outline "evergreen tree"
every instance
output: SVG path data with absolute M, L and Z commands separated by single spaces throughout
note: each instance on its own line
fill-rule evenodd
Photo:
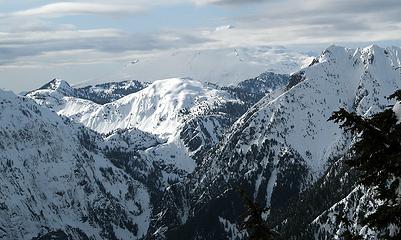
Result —
M 277 234 L 270 228 L 265 220 L 264 220 L 262 214 L 270 210 L 267 208 L 262 208 L 257 202 L 252 200 L 246 193 L 243 189 L 238 189 L 238 190 L 245 205 L 246 210 L 244 214 L 242 223 L 240 224 L 240 228 L 247 231 L 249 240 L 274 240 L 273 236 Z
M 389 108 L 380 113 L 376 114 L 369 118 L 365 118 L 349 112 L 342 108 L 340 110 L 333 113 L 329 120 L 339 123 L 341 128 L 357 137 L 357 141 L 353 146 L 347 159 L 347 163 L 361 172 L 360 183 L 367 187 L 371 187 L 377 189 L 378 193 L 378 198 L 384 202 L 374 213 L 369 215 L 363 222 L 380 232 L 383 239 L 401 239 L 401 232 L 396 233 L 395 236 L 385 229 L 391 226 L 395 226 L 401 228 L 401 195 L 400 191 L 401 169 L 401 127 L 393 110 Z M 401 101 L 401 89 L 388 98 Z

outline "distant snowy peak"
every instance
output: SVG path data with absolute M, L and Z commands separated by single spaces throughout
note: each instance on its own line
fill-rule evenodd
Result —
M 83 123 L 87 126 L 102 133 L 107 133 L 120 128 L 124 129 L 135 128 L 156 134 L 170 135 L 175 131 L 182 120 L 190 118 L 221 107 L 226 110 L 219 110 L 225 112 L 229 106 L 222 107 L 227 103 L 242 102 L 249 108 L 267 93 L 284 86 L 289 82 L 289 76 L 270 72 L 265 72 L 257 77 L 240 82 L 237 86 L 219 88 L 216 84 L 196 81 L 189 78 L 175 78 L 155 81 L 151 84 L 133 81 L 114 82 L 79 88 L 73 88 L 67 82 L 55 79 L 39 89 L 26 94 L 31 98 L 35 99 L 38 103 L 49 108 L 58 113 Z M 245 107 L 240 107 L 234 115 L 238 116 L 243 113 Z M 130 116 L 123 116 L 126 112 Z
M 125 129 L 136 128 L 154 134 L 166 136 L 170 135 L 176 132 L 179 126 L 186 117 L 199 114 L 208 107 L 220 102 L 235 101 L 229 93 L 212 84 L 204 83 L 187 78 L 175 78 L 171 79 L 159 80 L 149 85 L 135 81 L 103 84 L 92 87 L 73 89 L 65 81 L 54 80 L 40 89 L 29 93 L 28 96 L 34 99 L 40 104 L 45 106 L 60 114 L 71 118 L 101 133 L 108 133 L 118 129 Z M 108 92 L 110 96 L 116 96 L 120 92 L 122 97 L 108 103 L 102 105 L 92 101 L 87 100 L 89 94 L 95 95 L 99 98 Z M 126 92 L 135 89 L 135 92 L 130 94 Z M 87 95 L 83 96 L 84 90 Z
M 144 83 L 134 80 L 127 81 L 106 83 L 93 86 L 88 86 L 80 88 L 75 88 L 68 84 L 66 81 L 58 79 L 53 79 L 53 80 L 36 90 L 27 93 L 26 95 L 31 96 L 36 96 L 36 98 L 43 98 L 50 95 L 55 96 L 73 97 L 88 100 L 98 104 L 103 104 L 111 102 L 119 99 L 125 96 L 139 91 L 146 87 L 149 83 Z
M 258 76 L 258 77 L 243 81 L 238 84 L 238 88 L 242 88 L 251 93 L 262 93 L 266 94 L 271 92 L 275 90 L 288 84 L 290 76 L 291 75 L 283 74 L 279 74 L 271 72 L 265 72 Z
M 119 99 L 130 94 L 137 92 L 145 88 L 149 83 L 137 81 L 138 80 L 128 80 L 130 81 L 113 82 L 78 88 L 75 89 L 78 93 L 78 97 L 90 100 L 96 103 L 101 104 L 105 104 Z
M 122 66 L 122 69 L 113 74 L 111 78 L 117 79 L 138 79 L 142 81 L 152 82 L 159 79 L 165 79 L 175 77 L 189 77 L 206 82 L 211 82 L 223 86 L 234 85 L 246 79 L 252 78 L 263 72 L 268 71 L 285 74 L 289 74 L 298 70 L 303 66 L 310 63 L 314 59 L 310 55 L 295 51 L 279 46 L 260 46 L 249 48 L 245 47 L 214 49 L 187 50 L 175 51 L 168 51 L 150 55 L 135 56 L 138 60 L 133 64 Z M 107 81 L 111 77 L 109 75 L 106 79 L 101 79 L 93 80 L 90 84 L 95 84 Z M 154 70 L 157 65 L 157 71 Z
M 57 91 L 65 95 L 75 95 L 75 91 L 66 81 L 59 79 L 53 79 L 53 80 L 38 89 L 41 90 L 52 90 Z
M 200 105 L 205 102 L 210 103 L 226 100 L 230 98 L 230 95 L 211 86 L 194 80 L 181 78 L 175 78 L 156 81 L 144 89 L 136 93 L 124 97 L 116 101 L 98 107 L 88 115 L 83 115 L 78 121 L 95 130 L 102 133 L 107 133 L 115 129 L 125 129 L 134 127 L 144 131 L 165 136 L 173 134 L 179 126 L 185 114 L 196 113 L 197 109 L 195 107 Z

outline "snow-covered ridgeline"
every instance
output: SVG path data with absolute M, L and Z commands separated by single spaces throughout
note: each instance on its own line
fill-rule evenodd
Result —
M 1 182 L 0 191 L 0 238 L 9 239 L 28 239 L 49 234 L 60 235 L 65 237 L 102 239 L 117 235 L 121 239 L 138 239 L 146 234 L 149 226 L 151 209 L 150 204 L 150 198 L 147 187 L 132 178 L 125 172 L 118 168 L 96 148 L 96 144 L 102 145 L 101 137 L 79 125 L 57 115 L 26 97 L 18 97 L 12 93 L 0 91 L 0 178 Z M 97 139 L 98 143 L 91 143 L 92 139 Z

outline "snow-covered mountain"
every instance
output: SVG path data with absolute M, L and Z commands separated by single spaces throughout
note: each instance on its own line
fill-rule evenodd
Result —
M 359 49 L 350 49 L 332 46 L 327 49 L 307 67 L 292 75 L 287 91 L 273 100 L 268 96 L 257 103 L 234 124 L 215 150 L 210 153 L 195 173 L 190 185 L 192 202 L 188 210 L 189 218 L 181 230 L 174 229 L 169 236 L 177 236 L 184 233 L 197 234 L 208 232 L 209 236 L 221 236 L 223 229 L 216 226 L 207 229 L 201 223 L 213 217 L 215 225 L 221 224 L 220 219 L 235 223 L 241 203 L 234 197 L 233 188 L 240 185 L 249 191 L 263 205 L 274 209 L 286 206 L 291 198 L 306 190 L 321 177 L 326 169 L 347 150 L 351 141 L 336 124 L 327 121 L 333 111 L 340 107 L 344 107 L 361 115 L 369 115 L 375 113 L 389 105 L 389 101 L 385 98 L 401 87 L 400 72 L 399 68 L 401 61 L 399 48 L 382 48 L 375 46 Z M 224 203 L 225 201 L 233 202 L 232 206 Z
M 90 114 L 81 114 L 76 120 L 101 133 L 107 133 L 115 129 L 125 129 L 135 127 L 141 130 L 155 134 L 165 136 L 174 134 L 186 112 L 196 111 L 195 106 L 197 107 L 207 102 L 213 104 L 229 99 L 228 95 L 214 88 L 198 82 L 187 79 L 167 79 L 154 82 L 146 88 L 134 94 L 131 94 L 111 103 L 103 105 L 92 105 Z M 68 116 L 76 116 L 76 112 L 69 112 L 65 108 L 61 114 Z
M 101 137 L 93 132 L 36 104 L 33 100 L 25 97 L 19 97 L 9 92 L 0 91 L 0 182 L 0 239 L 114 239 L 139 239 L 146 235 L 149 226 L 151 213 L 150 196 L 147 187 L 119 168 L 104 154 L 101 145 L 113 150 L 113 145 L 103 141 Z
M 288 74 L 299 70 L 302 66 L 311 62 L 313 58 L 308 54 L 296 51 L 280 46 L 261 46 L 259 47 L 249 47 L 229 48 L 169 51 L 148 55 L 141 55 L 134 59 L 120 70 L 102 78 L 89 81 L 80 84 L 77 86 L 84 86 L 88 84 L 96 84 L 110 81 L 110 79 L 140 79 L 141 81 L 152 82 L 159 79 L 164 79 L 180 77 L 188 77 L 206 82 L 214 83 L 221 86 L 234 85 L 246 79 L 253 78 L 263 72 L 267 71 L 284 74 Z M 157 71 L 154 70 L 157 65 Z

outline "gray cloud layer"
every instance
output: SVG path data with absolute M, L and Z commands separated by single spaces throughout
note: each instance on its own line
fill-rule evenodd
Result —
M 269 1 L 270 0 L 192 0 L 195 4 L 202 5 L 210 4 L 227 5 L 245 4 L 258 3 Z
M 213 41 L 200 36 L 196 36 L 183 33 L 162 32 L 143 34 L 132 34 L 110 29 L 98 29 L 96 30 L 76 30 L 56 31 L 23 33 L 16 33 L 0 34 L 0 64 L 8 64 L 13 62 L 22 57 L 33 56 L 49 52 L 83 50 L 95 50 L 100 52 L 113 53 L 118 53 L 130 51 L 145 51 L 160 50 L 174 48 L 184 48 L 193 45 Z
M 40 7 L 8 13 L 4 13 L 0 15 L 0 17 L 27 17 L 34 16 L 55 17 L 69 15 L 77 15 L 92 14 L 96 15 L 109 14 L 123 14 L 134 13 L 145 10 L 141 7 L 136 5 L 126 4 L 122 5 L 114 4 L 94 3 L 75 2 L 61 2 L 57 3 L 53 3 L 45 5 Z
M 182 30 L 162 30 L 145 33 L 139 33 L 129 32 L 117 29 L 87 29 L 83 30 L 77 25 L 55 23 L 48 17 L 58 17 L 68 15 L 85 15 L 89 14 L 106 15 L 134 14 L 159 4 L 178 4 L 189 1 L 179 0 L 168 1 L 164 0 L 147 1 L 141 0 L 133 1 L 119 0 L 112 4 L 108 1 L 97 1 L 87 0 L 87 2 L 69 2 L 55 3 L 24 10 L 0 14 L 0 59 L 0 64 L 6 65 L 11 64 L 27 57 L 39 56 L 51 52 L 82 50 L 92 50 L 101 53 L 120 53 L 134 51 L 148 51 L 185 48 L 214 48 L 232 46 L 281 44 L 286 45 L 305 45 L 326 44 L 338 42 L 367 42 L 392 40 L 399 41 L 401 34 L 401 8 L 399 0 L 388 0 L 384 1 L 370 0 L 189 0 L 200 7 L 210 4 L 238 12 L 225 18 L 225 25 L 233 24 L 235 28 L 212 26 Z M 240 13 L 243 6 L 251 3 L 253 10 Z

